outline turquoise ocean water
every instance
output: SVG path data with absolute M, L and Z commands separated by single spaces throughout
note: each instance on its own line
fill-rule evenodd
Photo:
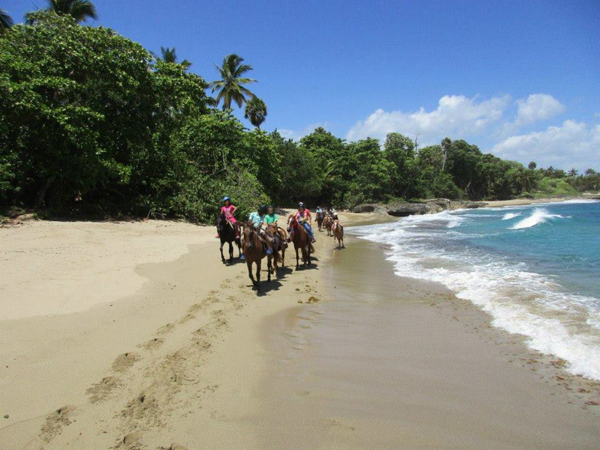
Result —
M 525 206 L 444 212 L 439 214 L 409 217 L 394 223 L 351 228 L 349 232 L 367 240 L 389 244 L 386 251 L 398 275 L 440 282 L 455 292 L 458 297 L 469 300 L 493 316 L 493 325 L 513 333 L 526 335 L 529 347 L 565 359 L 571 372 L 600 381 L 600 201 L 574 200 L 566 202 Z

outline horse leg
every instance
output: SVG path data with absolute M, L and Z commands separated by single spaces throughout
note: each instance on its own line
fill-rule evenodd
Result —
M 252 264 L 248 259 L 247 263 L 248 271 L 250 279 L 251 279 L 254 286 L 257 286 L 257 282 L 255 280 L 253 276 L 252 269 Z
M 233 261 L 233 243 L 231 240 L 229 243 L 229 256 L 230 254 L 229 260 L 230 265 Z
M 299 258 L 298 247 L 295 246 L 296 258 L 296 262 L 297 262 L 296 266 L 296 270 L 300 269 L 299 268 Z
M 224 263 L 226 263 L 223 252 L 223 247 L 224 243 L 223 240 L 221 240 L 220 249 L 221 256 L 223 264 Z
M 261 263 L 261 259 L 259 259 L 256 263 L 257 267 L 257 271 L 256 274 L 257 282 L 256 287 L 257 285 L 257 290 L 260 290 L 260 281 Z
M 271 280 L 272 262 L 273 259 L 271 255 L 269 255 L 267 259 L 268 259 L 268 282 L 272 281 Z
M 241 258 L 241 253 L 242 255 L 241 248 L 241 241 L 238 237 L 238 239 L 236 239 L 236 244 L 238 247 L 238 258 Z

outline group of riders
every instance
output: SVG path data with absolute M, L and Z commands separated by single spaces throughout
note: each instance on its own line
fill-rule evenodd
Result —
M 248 221 L 257 232 L 259 237 L 266 249 L 268 255 L 272 254 L 272 238 L 265 232 L 265 227 L 269 225 L 274 225 L 280 230 L 278 222 L 279 218 L 272 205 L 262 205 L 255 211 L 250 213 Z M 288 229 L 289 235 L 287 242 L 292 242 L 297 226 L 303 226 L 310 238 L 311 243 L 316 242 L 312 226 L 312 218 L 310 210 L 306 208 L 303 202 L 299 202 L 297 211 L 293 214 L 295 221 Z M 230 197 L 226 196 L 222 198 L 223 205 L 220 211 L 221 215 L 231 224 L 235 231 L 236 240 L 240 238 L 240 226 L 235 217 L 237 207 L 232 204 Z M 336 211 L 331 207 L 322 208 L 318 206 L 315 212 L 319 223 L 327 217 L 330 217 L 332 222 L 338 220 Z

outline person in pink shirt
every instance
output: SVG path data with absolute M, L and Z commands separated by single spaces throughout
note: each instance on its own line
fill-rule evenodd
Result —
M 236 239 L 240 237 L 239 229 L 239 225 L 237 221 L 234 216 L 234 214 L 237 209 L 231 202 L 230 197 L 226 196 L 222 199 L 224 204 L 220 211 L 225 217 L 234 227 L 236 235 Z

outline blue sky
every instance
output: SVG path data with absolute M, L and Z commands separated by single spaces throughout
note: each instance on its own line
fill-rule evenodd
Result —
M 533 159 L 543 166 L 600 169 L 600 1 L 477 0 L 469 1 L 346 1 L 319 0 L 287 1 L 139 0 L 95 0 L 100 19 L 91 24 L 107 26 L 157 52 L 161 46 L 176 47 L 179 56 L 193 62 L 192 70 L 212 82 L 217 74 L 212 63 L 219 63 L 227 53 L 237 53 L 256 69 L 251 75 L 260 81 L 251 89 L 268 104 L 269 113 L 263 129 L 279 129 L 284 135 L 298 139 L 320 124 L 342 138 L 354 140 L 369 136 L 383 139 L 388 131 L 400 131 L 424 145 L 439 142 L 445 135 L 453 139 L 463 138 L 497 155 L 526 163 Z M 45 6 L 45 0 L 2 0 L 2 6 L 18 21 L 26 11 Z

